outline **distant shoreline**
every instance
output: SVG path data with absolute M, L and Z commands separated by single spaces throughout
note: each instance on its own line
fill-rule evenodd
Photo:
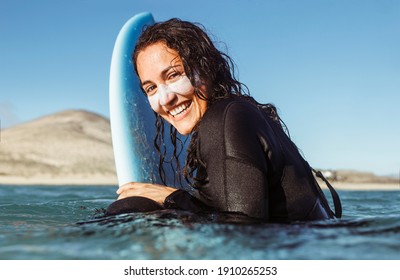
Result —
M 31 186 L 35 185 L 52 186 L 56 187 L 65 185 L 88 186 L 114 186 L 118 187 L 118 182 L 116 177 L 96 175 L 88 175 L 84 177 L 52 177 L 48 176 L 38 177 L 22 177 L 0 176 L 0 186 Z M 342 182 L 331 182 L 331 183 L 335 189 L 340 190 L 379 191 L 395 190 L 400 191 L 400 183 L 380 183 L 368 182 L 364 183 Z M 327 188 L 324 183 L 318 182 L 323 189 Z
M 0 185 L 19 186 L 17 185 L 30 186 L 34 185 L 53 186 L 71 185 L 90 186 L 111 186 L 115 185 L 117 188 L 118 184 L 116 177 L 115 178 L 96 175 L 88 175 L 84 177 L 22 177 L 0 176 Z
M 391 191 L 395 190 L 400 191 L 400 184 L 398 183 L 361 183 L 339 182 L 331 182 L 332 186 L 337 190 L 344 190 L 365 191 Z M 320 184 L 320 185 L 323 189 L 327 189 L 327 188 L 324 184 Z

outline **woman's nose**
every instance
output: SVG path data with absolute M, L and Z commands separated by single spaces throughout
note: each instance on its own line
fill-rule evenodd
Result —
M 158 90 L 159 97 L 161 106 L 165 106 L 169 105 L 174 101 L 176 97 L 176 93 L 170 90 L 167 85 L 159 85 Z

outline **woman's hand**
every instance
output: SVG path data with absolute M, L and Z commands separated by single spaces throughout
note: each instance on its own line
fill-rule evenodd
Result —
M 136 196 L 146 197 L 155 201 L 162 205 L 163 205 L 166 197 L 177 189 L 165 186 L 156 184 L 145 183 L 131 182 L 119 187 L 116 193 L 119 195 L 117 199 L 122 199 L 127 197 Z

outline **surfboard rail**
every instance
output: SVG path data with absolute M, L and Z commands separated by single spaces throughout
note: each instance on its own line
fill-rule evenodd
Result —
M 126 22 L 121 29 L 117 37 L 114 47 L 112 56 L 110 69 L 109 92 L 110 118 L 112 139 L 118 182 L 120 186 L 129 182 L 159 182 L 158 175 L 158 165 L 155 159 L 156 152 L 153 146 L 153 141 L 155 133 L 155 116 L 148 103 L 147 99 L 142 92 L 140 87 L 140 83 L 135 73 L 131 57 L 137 40 L 145 26 L 154 24 L 154 19 L 151 13 L 147 12 L 135 15 Z

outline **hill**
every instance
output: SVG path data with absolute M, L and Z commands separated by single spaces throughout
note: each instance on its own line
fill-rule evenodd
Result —
M 79 110 L 68 110 L 41 118 L 22 124 L 1 131 L 0 154 L 0 183 L 25 183 L 29 184 L 36 183 L 61 184 L 117 184 L 112 146 L 109 119 L 91 112 Z
M 68 110 L 41 118 L 3 130 L 0 135 L 0 184 L 39 184 L 58 185 L 62 184 L 93 185 L 117 185 L 117 181 L 112 147 L 110 123 L 107 118 L 91 112 L 80 110 Z M 395 177 L 383 177 L 364 172 L 344 170 L 323 170 L 325 175 L 334 185 L 348 189 L 353 187 L 357 188 L 365 187 L 376 189 L 388 188 L 393 189 L 400 189 L 399 179 Z

